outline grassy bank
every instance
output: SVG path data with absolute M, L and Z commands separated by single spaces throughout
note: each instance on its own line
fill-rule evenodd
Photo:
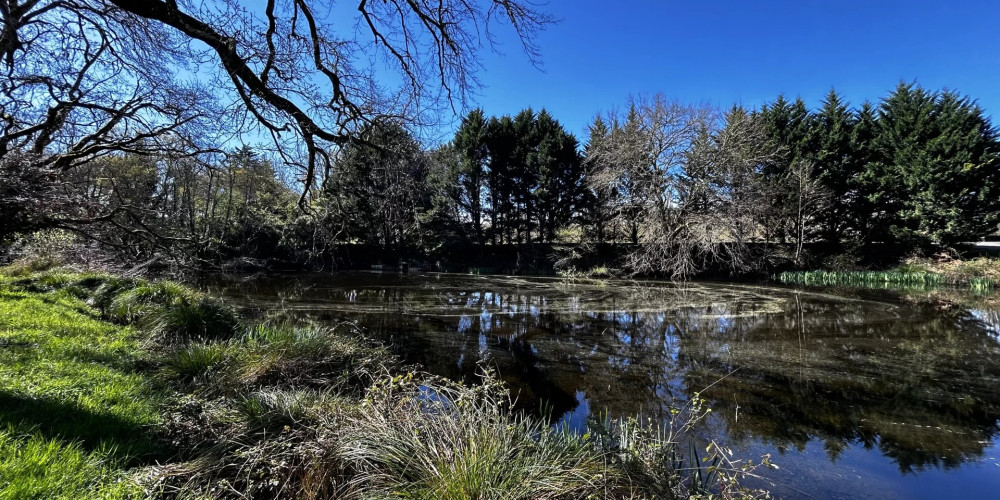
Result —
M 691 446 L 685 437 L 707 412 L 698 396 L 677 407 L 673 420 L 656 426 L 631 420 L 594 422 L 588 431 L 578 433 L 550 426 L 541 419 L 511 411 L 511 395 L 486 369 L 480 385 L 471 387 L 402 368 L 388 351 L 353 329 L 266 321 L 246 326 L 226 305 L 174 283 L 126 279 L 103 275 L 47 272 L 0 279 L 0 498 L 455 498 L 691 498 L 714 492 L 729 497 L 754 497 L 764 493 L 743 488 L 739 482 L 762 464 L 735 460 L 717 444 Z
M 159 425 L 163 395 L 139 368 L 143 355 L 135 329 L 101 320 L 98 313 L 81 298 L 94 290 L 85 289 L 91 276 L 79 275 L 72 283 L 67 276 L 51 275 L 17 285 L 5 278 L 0 285 L 0 498 L 80 498 L 85 497 L 118 498 L 136 493 L 133 484 L 122 480 L 122 470 L 154 461 L 167 451 L 152 436 Z

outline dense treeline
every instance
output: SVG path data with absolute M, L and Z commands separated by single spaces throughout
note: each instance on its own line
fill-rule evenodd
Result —
M 273 259 L 297 266 L 328 261 L 341 245 L 361 245 L 400 258 L 422 259 L 446 249 L 558 243 L 617 245 L 626 255 L 619 263 L 627 272 L 685 277 L 709 268 L 745 273 L 781 259 L 801 264 L 809 260 L 806 243 L 822 243 L 836 251 L 862 253 L 872 248 L 930 252 L 994 233 L 1000 220 L 1000 141 L 993 125 L 973 100 L 951 91 L 932 92 L 912 84 L 901 84 L 877 105 L 867 102 L 853 109 L 833 90 L 814 111 L 801 100 L 781 97 L 754 110 L 735 107 L 727 111 L 672 102 L 661 96 L 631 99 L 624 112 L 596 116 L 583 145 L 547 111 L 524 110 L 513 116 L 488 116 L 479 108 L 466 115 L 449 143 L 428 149 L 399 121 L 375 121 L 363 128 L 353 141 L 329 151 L 330 163 L 300 201 L 301 186 L 275 162 L 247 146 L 227 154 L 199 155 L 115 153 L 63 172 L 34 168 L 31 154 L 10 151 L 3 156 L 0 237 L 9 240 L 40 228 L 62 227 L 85 235 L 134 262 L 165 254 L 212 265 L 243 258 Z

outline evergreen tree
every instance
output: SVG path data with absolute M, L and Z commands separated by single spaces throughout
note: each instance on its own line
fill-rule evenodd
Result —
M 860 166 L 854 153 L 851 142 L 854 123 L 853 114 L 835 91 L 831 90 L 822 103 L 820 110 L 816 113 L 809 129 L 809 136 L 806 142 L 815 148 L 811 153 L 814 172 L 820 183 L 830 196 L 830 202 L 817 221 L 821 226 L 823 239 L 838 243 L 850 226 L 849 210 L 855 200 L 856 194 L 853 189 L 853 185 L 860 172 Z
M 616 204 L 616 193 L 612 186 L 602 178 L 601 174 L 609 169 L 607 152 L 609 149 L 610 129 L 603 119 L 598 115 L 588 129 L 588 140 L 584 147 L 583 158 L 584 173 L 585 177 L 584 188 L 581 195 L 582 215 L 584 225 L 588 228 L 592 238 L 599 243 L 605 242 L 611 230 L 609 226 L 613 220 L 613 211 Z
M 484 244 L 484 199 L 487 182 L 489 154 L 488 141 L 488 123 L 481 109 L 474 109 L 464 118 L 456 134 L 453 142 L 458 161 L 457 183 L 458 189 L 458 204 L 471 221 L 474 240 L 480 244 Z
M 950 91 L 934 93 L 913 84 L 901 84 L 881 103 L 871 152 L 872 160 L 867 165 L 862 177 L 865 195 L 872 206 L 871 239 L 903 245 L 930 246 L 946 246 L 975 239 L 996 229 L 1000 204 L 996 189 L 1000 176 L 998 157 L 1000 150 L 997 132 L 978 106 L 967 98 Z
M 538 223 L 538 236 L 541 241 L 554 241 L 555 231 L 571 222 L 579 205 L 582 194 L 583 171 L 581 159 L 577 151 L 578 144 L 576 138 L 566 130 L 544 109 L 536 116 L 534 138 L 537 142 L 529 156 L 529 170 L 535 173 L 537 184 L 532 196 Z
M 514 156 L 517 138 L 515 134 L 513 119 L 509 116 L 491 117 L 488 125 L 487 144 L 489 159 L 488 185 L 489 201 L 488 213 L 490 220 L 490 235 L 496 245 L 511 241 L 510 230 L 514 210 L 515 172 L 515 160 Z
M 877 107 L 866 100 L 856 114 L 850 140 L 850 147 L 853 163 L 852 169 L 857 172 L 849 183 L 849 190 L 854 193 L 846 207 L 849 223 L 854 230 L 855 241 L 864 242 L 871 241 L 879 221 L 873 202 L 877 197 L 876 185 L 871 182 L 869 173 L 878 160 L 875 144 L 878 124 Z

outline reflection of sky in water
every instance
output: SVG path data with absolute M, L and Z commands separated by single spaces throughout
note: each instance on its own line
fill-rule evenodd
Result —
M 971 315 L 981 322 L 988 333 L 995 337 L 1000 338 L 1000 314 L 996 311 L 990 311 L 979 309 L 970 309 L 969 311 Z
M 896 301 L 724 284 L 645 285 L 627 282 L 594 286 L 539 279 L 378 277 L 345 275 L 342 286 L 292 284 L 243 299 L 258 306 L 281 296 L 280 306 L 322 321 L 353 320 L 372 333 L 384 333 L 408 359 L 439 375 L 469 379 L 483 360 L 496 367 L 525 409 L 538 409 L 545 400 L 558 421 L 580 430 L 593 415 L 662 417 L 670 402 L 683 401 L 700 390 L 715 411 L 705 426 L 726 434 L 747 457 L 771 452 L 782 469 L 767 473 L 782 484 L 779 495 L 829 498 L 942 498 L 958 492 L 964 497 L 991 497 L 1000 489 L 995 440 L 1000 404 L 1000 317 L 996 312 L 976 309 L 946 313 L 904 305 Z

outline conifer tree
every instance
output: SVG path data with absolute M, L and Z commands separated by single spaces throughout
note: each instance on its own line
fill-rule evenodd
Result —
M 900 84 L 880 106 L 874 145 L 876 160 L 868 164 L 863 177 L 868 189 L 868 198 L 874 205 L 875 232 L 883 230 L 889 241 L 902 245 L 947 246 L 974 239 L 996 229 L 1000 200 L 995 187 L 1000 179 L 998 160 L 1000 149 L 997 131 L 974 102 L 953 92 L 932 93 L 914 84 Z
M 823 101 L 820 109 L 811 121 L 807 143 L 814 148 L 811 152 L 814 173 L 830 197 L 830 202 L 817 221 L 821 225 L 822 237 L 828 241 L 838 243 L 850 226 L 849 209 L 857 196 L 852 187 L 859 173 L 859 166 L 851 142 L 854 123 L 854 118 L 847 105 L 834 90 L 831 90 Z
M 481 245 L 485 242 L 483 225 L 484 217 L 484 198 L 487 181 L 489 153 L 488 144 L 488 123 L 482 110 L 477 108 L 473 110 L 465 117 L 456 133 L 453 143 L 458 156 L 457 182 L 458 186 L 458 204 L 469 218 L 472 225 L 474 240 Z

